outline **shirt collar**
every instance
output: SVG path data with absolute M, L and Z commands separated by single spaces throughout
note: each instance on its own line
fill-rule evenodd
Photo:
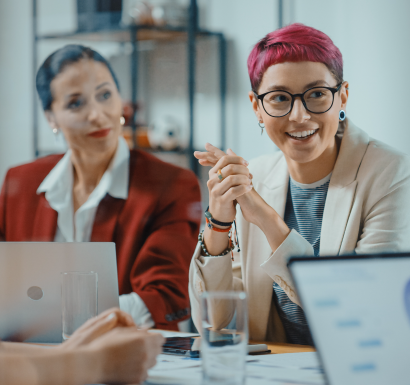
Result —
M 111 174 L 110 182 L 106 191 L 113 197 L 121 199 L 127 199 L 128 195 L 129 171 L 129 164 L 130 152 L 124 138 L 120 137 L 115 155 L 104 175 Z M 37 194 L 45 192 L 48 200 L 65 196 L 67 191 L 72 191 L 73 180 L 71 156 L 71 150 L 68 150 L 63 157 L 50 172 L 42 182 L 37 190 Z

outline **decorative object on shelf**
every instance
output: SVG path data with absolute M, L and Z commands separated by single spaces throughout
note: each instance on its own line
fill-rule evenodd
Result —
M 151 25 L 177 27 L 186 27 L 188 23 L 188 9 L 186 6 L 179 4 L 178 0 L 164 0 L 160 2 L 152 2 L 141 0 L 123 0 L 122 5 L 122 14 L 121 23 L 123 26 L 136 25 Z
M 122 0 L 122 14 L 121 23 L 123 26 L 127 26 L 135 24 L 138 25 L 153 25 L 154 23 L 152 16 L 152 7 L 150 3 L 146 1 L 142 0 Z
M 180 125 L 177 120 L 173 117 L 168 115 L 164 115 L 153 122 L 148 132 L 148 138 L 149 142 L 153 148 L 169 151 L 180 149 L 182 147 L 181 138 L 181 129 Z
M 105 30 L 110 29 L 113 27 L 118 27 L 121 19 L 122 9 L 122 0 L 77 0 L 78 32 Z
M 188 8 L 182 5 L 176 0 L 166 0 L 160 4 L 153 6 L 152 11 L 152 17 L 155 25 L 165 25 L 173 27 L 183 27 L 187 26 L 188 22 Z

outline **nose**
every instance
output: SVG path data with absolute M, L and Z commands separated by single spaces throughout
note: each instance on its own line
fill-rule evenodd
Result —
M 91 123 L 98 124 L 98 123 L 101 119 L 103 115 L 102 107 L 97 104 L 99 103 L 94 103 L 96 102 L 90 104 L 90 109 L 88 115 L 88 121 Z
M 296 98 L 294 102 L 292 110 L 289 116 L 289 120 L 298 123 L 303 123 L 310 119 L 310 115 L 309 113 L 304 106 L 301 99 L 300 98 Z

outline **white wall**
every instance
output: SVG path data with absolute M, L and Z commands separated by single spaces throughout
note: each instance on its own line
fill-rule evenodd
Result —
M 247 58 L 254 44 L 265 35 L 278 27 L 277 1 L 267 0 L 234 0 L 207 0 L 208 7 L 206 11 L 206 28 L 223 32 L 228 40 L 228 66 L 227 125 L 227 146 L 232 148 L 237 153 L 249 160 L 261 154 L 275 151 L 276 147 L 267 137 L 266 133 L 261 136 L 257 120 L 254 114 L 247 94 L 251 89 L 250 83 L 247 71 Z
M 31 31 L 32 26 L 31 19 L 31 0 L 9 1 L 0 1 L 0 180 L 4 178 L 5 171 L 12 165 L 29 161 L 33 157 L 32 140 L 32 75 L 31 60 L 32 56 Z
M 407 116 L 407 91 L 410 87 L 409 65 L 410 57 L 409 43 L 410 27 L 407 18 L 410 13 L 410 2 L 406 0 L 346 0 L 342 2 L 325 0 L 286 0 L 285 5 L 285 22 L 298 21 L 322 30 L 330 36 L 341 50 L 344 57 L 345 69 L 345 79 L 350 81 L 350 97 L 347 112 L 350 118 L 373 136 L 409 154 L 410 134 Z M 203 27 L 224 32 L 228 40 L 228 92 L 227 109 L 228 145 L 247 159 L 276 150 L 265 134 L 261 137 L 258 125 L 248 100 L 249 82 L 246 65 L 247 57 L 253 45 L 263 36 L 278 26 L 277 0 L 200 0 L 202 10 L 201 21 Z M 33 158 L 32 141 L 32 91 L 34 83 L 32 75 L 31 16 L 31 0 L 2 0 L 0 6 L 0 180 L 11 165 L 28 161 Z M 197 145 L 209 140 L 215 141 L 219 113 L 216 100 L 218 95 L 212 71 L 216 60 L 205 50 L 200 63 L 209 63 L 198 71 L 199 78 L 197 99 L 207 108 L 197 112 Z M 40 8 L 47 11 L 45 17 L 59 22 L 49 26 L 71 28 L 74 20 L 69 15 L 68 0 L 39 0 L 53 3 Z M 148 114 L 146 119 L 152 119 L 156 114 L 155 110 Z M 165 76 L 173 77 L 170 65 Z M 180 104 L 185 112 L 187 107 L 185 99 Z M 123 85 L 124 92 L 128 93 L 128 85 Z M 118 61 L 115 65 L 122 66 Z

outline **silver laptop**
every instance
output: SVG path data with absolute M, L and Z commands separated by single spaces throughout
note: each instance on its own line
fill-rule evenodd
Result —
M 328 382 L 333 385 L 344 384 L 352 385 L 357 384 L 393 384 L 398 385 L 410 383 L 410 363 L 409 359 L 410 339 L 410 253 L 343 257 L 296 258 L 290 260 L 289 267 L 305 312 L 315 345 L 321 359 Z
M 118 285 L 115 243 L 50 243 L 46 242 L 36 243 L 32 242 L 26 243 L 0 242 L 0 339 L 8 339 L 12 336 L 20 336 L 24 341 L 54 343 L 62 341 L 61 292 L 61 272 L 72 271 L 93 271 L 98 273 L 98 313 L 114 306 L 119 306 Z M 33 299 L 29 297 L 33 291 L 32 287 L 40 287 L 43 294 L 41 299 Z

